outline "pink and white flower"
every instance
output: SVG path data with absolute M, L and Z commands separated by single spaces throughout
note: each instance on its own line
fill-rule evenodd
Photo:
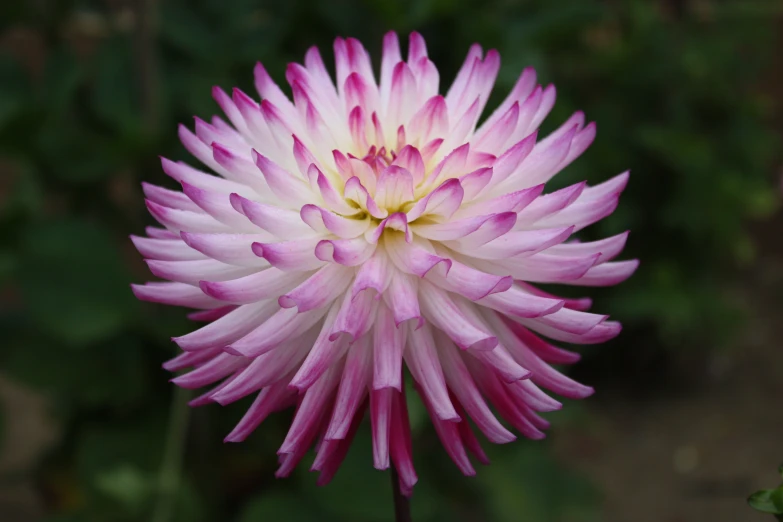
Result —
M 194 368 L 173 381 L 185 388 L 214 387 L 192 402 L 228 404 L 253 393 L 257 398 L 226 441 L 242 441 L 271 413 L 295 405 L 293 424 L 279 450 L 279 476 L 287 476 L 312 446 L 318 449 L 312 469 L 320 471 L 319 483 L 327 483 L 337 470 L 368 407 L 377 469 L 395 466 L 406 495 L 416 482 L 406 401 L 405 366 L 447 452 L 464 475 L 475 474 L 468 452 L 484 463 L 488 461 L 467 419 L 492 443 L 508 443 L 516 438 L 507 425 L 528 438 L 541 439 L 548 424 L 539 414 L 562 407 L 544 389 L 569 398 L 584 398 L 594 391 L 549 366 L 575 362 L 580 357 L 543 339 L 583 344 L 599 343 L 618 335 L 621 325 L 589 311 L 590 299 L 564 299 L 538 290 L 532 282 L 591 286 L 615 285 L 635 272 L 637 261 L 613 261 L 625 244 L 627 233 L 594 242 L 568 242 L 570 235 L 612 213 L 627 182 L 627 172 L 591 188 L 582 183 L 544 194 L 545 183 L 580 155 L 594 139 L 595 128 L 580 111 L 540 141 L 536 131 L 555 103 L 555 88 L 537 85 L 535 71 L 526 68 L 506 99 L 478 126 L 501 63 L 498 52 L 474 45 L 445 95 L 439 94 L 440 79 L 420 34 L 410 34 L 407 59 L 402 58 L 397 35 L 389 32 L 384 39 L 380 81 L 376 81 L 368 53 L 355 38 L 335 40 L 336 86 L 315 47 L 306 53 L 304 64 L 289 64 L 286 73 L 293 101 L 275 84 L 260 63 L 254 72 L 260 103 L 236 88 L 231 95 L 216 87 L 213 94 L 228 119 L 196 120 L 194 133 L 181 125 L 181 142 L 211 173 L 163 158 L 163 170 L 182 185 L 182 192 L 145 184 L 147 207 L 164 228 L 147 228 L 147 237 L 132 237 L 153 274 L 168 281 L 132 286 L 139 299 L 198 309 L 189 317 L 209 324 L 174 340 L 184 352 L 164 365 L 171 371 Z

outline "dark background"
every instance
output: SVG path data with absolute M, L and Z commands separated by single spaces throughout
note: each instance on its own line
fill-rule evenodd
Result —
M 291 414 L 277 414 L 242 445 L 221 443 L 248 404 L 187 409 L 188 392 L 176 391 L 159 365 L 176 352 L 169 338 L 190 330 L 183 311 L 135 301 L 127 284 L 152 278 L 126 236 L 153 222 L 143 206 L 140 180 L 167 185 L 157 155 L 186 158 L 176 139 L 176 124 L 218 112 L 209 92 L 213 85 L 252 92 L 252 66 L 259 59 L 280 83 L 286 63 L 301 60 L 307 47 L 316 43 L 330 63 L 332 39 L 338 35 L 359 37 L 378 61 L 383 32 L 420 30 L 447 85 L 473 42 L 501 51 L 503 63 L 492 104 L 504 95 L 525 66 L 535 65 L 542 83 L 555 82 L 559 99 L 543 130 L 552 129 L 579 108 L 599 124 L 595 145 L 553 181 L 556 187 L 584 179 L 596 184 L 630 167 L 632 180 L 615 215 L 585 231 L 585 238 L 632 230 L 626 256 L 643 260 L 637 275 L 619 287 L 595 291 L 597 311 L 610 313 L 627 327 L 617 341 L 587 348 L 572 374 L 598 389 L 596 396 L 549 416 L 554 425 L 546 442 L 519 441 L 509 446 L 488 448 L 493 464 L 464 479 L 443 452 L 421 408 L 413 405 L 414 455 L 420 479 L 413 498 L 414 521 L 725 522 L 767 520 L 744 504 L 750 491 L 779 483 L 775 470 L 783 460 L 783 359 L 781 355 L 783 276 L 779 182 L 783 47 L 783 3 L 778 1 L 658 0 L 401 0 L 325 1 L 173 0 L 99 1 L 9 0 L 0 3 L 0 520 L 45 522 L 392 521 L 388 474 L 372 469 L 368 430 L 363 430 L 332 485 L 319 489 L 304 465 L 289 480 L 275 481 L 276 451 Z

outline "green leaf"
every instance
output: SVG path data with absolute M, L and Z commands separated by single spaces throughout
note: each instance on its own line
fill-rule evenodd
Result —
M 773 514 L 781 514 L 783 511 L 776 506 L 772 498 L 773 490 L 760 490 L 750 496 L 747 500 L 751 507 L 761 512 Z
M 31 318 L 45 331 L 73 346 L 82 346 L 111 336 L 133 321 L 137 305 L 128 286 L 130 276 L 119 255 L 118 247 L 106 228 L 96 223 L 76 220 L 64 220 L 37 224 L 26 228 L 20 258 L 19 281 Z
M 309 503 L 303 502 L 301 496 L 286 492 L 271 491 L 260 497 L 250 500 L 243 509 L 236 522 L 244 522 L 284 521 L 297 522 L 319 522 L 324 520 L 323 516 L 313 509 Z
M 776 514 L 783 514 L 783 485 L 772 491 L 770 498 L 777 510 Z

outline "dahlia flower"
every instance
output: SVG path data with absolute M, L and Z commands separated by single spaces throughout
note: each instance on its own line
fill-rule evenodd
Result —
M 579 111 L 544 139 L 537 139 L 537 129 L 555 102 L 555 88 L 538 86 L 535 71 L 526 68 L 506 99 L 478 126 L 500 65 L 499 53 L 474 45 L 445 95 L 439 94 L 440 78 L 420 34 L 411 33 L 406 60 L 402 58 L 397 35 L 389 32 L 385 37 L 378 83 L 367 51 L 353 38 L 335 40 L 336 82 L 330 76 L 316 47 L 308 50 L 303 64 L 289 64 L 286 73 L 293 101 L 274 83 L 261 63 L 254 70 L 260 103 L 236 88 L 231 95 L 216 87 L 212 93 L 229 121 L 214 116 L 210 122 L 195 118 L 195 134 L 182 125 L 178 134 L 186 149 L 216 175 L 163 158 L 162 169 L 182 186 L 181 192 L 144 183 L 148 209 L 164 228 L 147 228 L 147 237 L 132 237 L 153 274 L 167 281 L 132 286 L 139 299 L 198 309 L 189 317 L 209 324 L 174 340 L 184 352 L 163 366 L 172 371 L 193 368 L 172 381 L 185 388 L 213 387 L 191 404 L 228 404 L 255 393 L 254 402 L 225 441 L 243 441 L 269 414 L 295 405 L 293 423 L 279 450 L 279 476 L 287 476 L 313 445 L 320 484 L 331 480 L 369 407 L 375 468 L 396 467 L 402 492 L 409 495 L 416 479 L 406 401 L 405 367 L 446 451 L 464 475 L 475 474 L 468 453 L 487 461 L 468 419 L 492 443 L 509 443 L 516 438 L 508 426 L 530 439 L 541 439 L 548 424 L 539 414 L 562 406 L 544 390 L 569 398 L 584 398 L 593 392 L 549 365 L 575 362 L 580 355 L 552 345 L 548 340 L 582 344 L 600 343 L 619 334 L 620 324 L 588 311 L 590 299 L 562 299 L 536 288 L 535 283 L 599 286 L 616 284 L 633 274 L 637 261 L 612 261 L 625 245 L 627 233 L 594 242 L 568 241 L 572 234 L 612 213 L 627 181 L 627 172 L 591 188 L 582 183 L 544 194 L 545 183 L 582 153 L 594 139 L 595 127 Z

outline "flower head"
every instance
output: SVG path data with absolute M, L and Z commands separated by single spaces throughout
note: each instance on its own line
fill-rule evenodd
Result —
M 397 467 L 403 492 L 409 493 L 415 481 L 403 372 L 405 366 L 448 454 L 465 475 L 475 474 L 466 452 L 487 461 L 467 419 L 492 443 L 508 443 L 516 437 L 495 415 L 526 437 L 540 439 L 548 423 L 538 414 L 561 407 L 544 389 L 569 398 L 584 398 L 593 392 L 549 365 L 575 362 L 580 356 L 541 339 L 585 344 L 602 342 L 619 334 L 620 324 L 588 311 L 590 299 L 563 299 L 538 290 L 534 282 L 590 286 L 612 285 L 632 275 L 637 261 L 611 261 L 623 248 L 627 234 L 587 243 L 566 241 L 575 232 L 611 214 L 627 181 L 627 173 L 590 188 L 584 182 L 543 195 L 545 183 L 582 153 L 594 139 L 595 127 L 580 111 L 547 137 L 537 140 L 537 128 L 555 103 L 555 88 L 537 86 L 535 71 L 526 68 L 504 102 L 477 127 L 501 63 L 497 52 L 474 45 L 445 95 L 439 94 L 440 79 L 420 34 L 410 35 L 407 59 L 402 58 L 397 35 L 385 35 L 379 83 L 375 79 L 368 53 L 356 39 L 335 41 L 336 87 L 315 47 L 307 52 L 304 64 L 289 64 L 286 73 L 293 101 L 277 86 L 259 63 L 254 72 L 260 103 L 236 88 L 231 95 L 215 87 L 213 94 L 229 121 L 196 119 L 195 134 L 182 125 L 179 136 L 188 151 L 217 176 L 164 158 L 163 170 L 182 185 L 182 192 L 144 184 L 149 211 L 166 228 L 148 228 L 148 237 L 132 238 L 154 275 L 166 280 L 133 287 L 140 299 L 199 309 L 189 317 L 209 324 L 174 340 L 184 352 L 164 365 L 171 371 L 194 368 L 173 381 L 184 388 L 214 387 L 192 402 L 227 404 L 254 393 L 257 398 L 226 441 L 242 441 L 272 412 L 296 405 L 293 423 L 280 449 L 280 476 L 286 476 L 317 442 L 314 470 L 320 471 L 319 483 L 326 483 L 336 471 L 365 412 L 369 407 L 375 468 Z

